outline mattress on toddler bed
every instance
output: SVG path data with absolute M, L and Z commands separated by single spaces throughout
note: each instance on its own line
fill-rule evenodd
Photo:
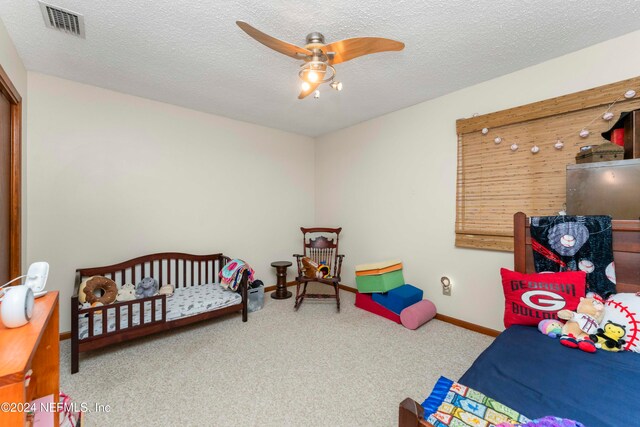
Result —
M 218 283 L 192 286 L 175 289 L 173 296 L 167 296 L 167 321 L 188 317 L 241 303 L 243 297 L 238 293 L 222 288 Z M 88 315 L 82 313 L 79 317 L 79 339 L 85 339 L 88 335 Z M 120 314 L 120 328 L 124 329 L 129 327 L 128 322 L 128 306 L 122 306 Z M 103 333 L 102 326 L 102 314 L 94 314 L 94 335 L 99 335 Z M 115 309 L 109 309 L 107 318 L 108 332 L 115 331 Z M 140 304 L 134 304 L 133 309 L 133 326 L 138 326 L 140 322 Z M 145 303 L 144 323 L 151 323 L 151 300 Z M 156 300 L 156 321 L 162 317 L 162 307 L 161 300 Z M 108 309 L 109 305 L 104 307 Z
M 459 382 L 497 400 L 530 418 L 538 418 L 549 415 L 574 419 L 588 426 L 623 426 L 640 425 L 640 406 L 635 402 L 640 394 L 640 354 L 629 352 L 614 353 L 600 350 L 593 354 L 562 346 L 559 341 L 541 334 L 536 327 L 512 326 L 500 334 L 496 339 L 476 360 L 468 371 L 460 378 Z

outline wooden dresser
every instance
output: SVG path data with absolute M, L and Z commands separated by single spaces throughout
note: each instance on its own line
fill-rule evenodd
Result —
M 60 374 L 59 359 L 59 317 L 58 292 L 49 291 L 46 295 L 36 300 L 31 321 L 26 325 L 13 329 L 6 328 L 0 323 L 0 404 L 5 403 L 13 404 L 13 408 L 19 408 L 26 402 L 49 395 L 53 395 L 53 401 L 57 404 L 59 397 L 59 378 Z M 0 411 L 0 426 L 25 426 L 26 412 L 10 412 Z M 28 386 L 25 387 L 26 377 L 30 369 L 32 373 Z M 54 425 L 59 425 L 57 412 L 54 412 Z

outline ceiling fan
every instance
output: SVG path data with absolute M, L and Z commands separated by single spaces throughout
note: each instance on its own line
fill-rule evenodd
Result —
M 300 67 L 299 76 L 302 80 L 301 91 L 298 98 L 302 99 L 315 92 L 315 98 L 319 97 L 318 86 L 324 83 L 329 83 L 332 88 L 338 91 L 342 90 L 342 83 L 336 80 L 336 72 L 334 65 L 362 56 L 375 53 L 389 51 L 399 51 L 404 49 L 404 43 L 384 38 L 372 37 L 361 37 L 346 39 L 327 44 L 323 35 L 318 32 L 313 32 L 307 35 L 305 47 L 301 47 L 279 40 L 260 31 L 243 21 L 236 21 L 237 25 L 250 36 L 264 45 L 278 52 L 304 62 Z

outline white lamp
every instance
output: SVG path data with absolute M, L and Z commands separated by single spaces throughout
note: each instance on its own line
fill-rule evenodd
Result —
M 5 327 L 10 328 L 15 328 L 25 325 L 31 319 L 33 308 L 35 298 L 45 295 L 48 292 L 44 290 L 48 276 L 49 266 L 48 262 L 38 262 L 31 264 L 26 275 L 20 276 L 4 284 L 0 288 L 4 287 L 13 282 L 26 277 L 25 284 L 12 287 L 6 290 L 0 306 L 0 316 Z

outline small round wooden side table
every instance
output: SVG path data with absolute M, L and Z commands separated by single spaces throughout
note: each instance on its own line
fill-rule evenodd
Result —
M 287 299 L 292 296 L 292 292 L 288 291 L 286 286 L 287 270 L 288 267 L 292 266 L 292 262 L 286 261 L 277 261 L 271 263 L 271 266 L 276 268 L 277 283 L 276 284 L 276 291 L 271 294 L 272 299 Z

